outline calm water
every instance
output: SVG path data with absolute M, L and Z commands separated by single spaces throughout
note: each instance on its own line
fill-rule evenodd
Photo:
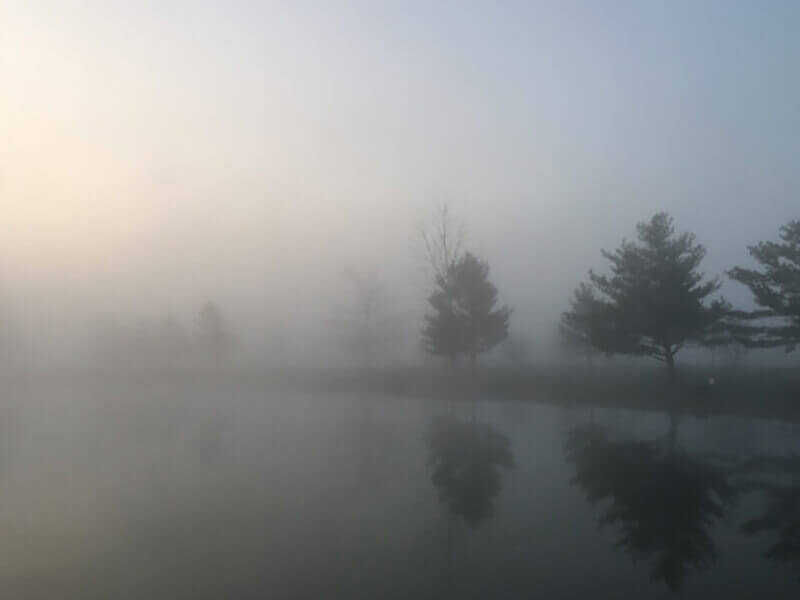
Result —
M 478 403 L 474 422 L 467 404 L 455 408 L 420 398 L 320 397 L 205 389 L 190 392 L 166 388 L 137 393 L 27 395 L 3 406 L 0 434 L 0 522 L 4 543 L 0 564 L 0 590 L 5 598 L 657 598 L 662 597 L 797 598 L 800 593 L 800 489 L 800 429 L 782 422 L 723 418 L 695 419 L 678 415 L 501 402 Z

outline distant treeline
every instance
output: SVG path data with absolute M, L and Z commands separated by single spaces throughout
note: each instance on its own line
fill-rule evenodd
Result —
M 100 324 L 95 327 L 93 345 L 94 360 L 98 366 L 109 368 L 137 369 L 178 368 L 224 364 L 231 359 L 235 341 L 221 309 L 214 302 L 208 302 L 199 310 L 195 322 L 189 327 L 176 317 L 172 316 L 140 321 L 133 325 L 113 323 Z
M 800 341 L 800 221 L 791 221 L 780 229 L 778 241 L 764 241 L 748 248 L 758 268 L 733 267 L 726 276 L 750 289 L 756 310 L 734 306 L 718 294 L 722 281 L 720 277 L 708 277 L 700 270 L 707 251 L 690 232 L 677 233 L 671 216 L 660 212 L 646 222 L 636 225 L 636 240 L 624 239 L 615 250 L 600 252 L 608 267 L 602 271 L 589 270 L 587 280 L 578 285 L 555 328 L 561 342 L 552 346 L 592 363 L 595 357 L 621 355 L 653 359 L 663 363 L 672 382 L 678 380 L 677 356 L 688 347 L 706 349 L 717 366 L 740 364 L 746 351 L 765 348 L 781 348 L 791 353 Z M 476 370 L 480 356 L 501 348 L 494 356 L 515 367 L 530 364 L 529 349 L 532 341 L 512 330 L 513 309 L 500 302 L 500 292 L 491 280 L 489 263 L 465 248 L 463 228 L 444 205 L 433 221 L 420 229 L 428 280 L 427 310 L 418 325 L 420 349 L 444 366 L 467 362 Z M 115 322 L 97 323 L 92 327 L 91 358 L 94 364 L 115 370 L 234 366 L 237 341 L 220 306 L 208 301 L 189 325 L 173 316 L 122 324 Z M 318 336 L 363 368 L 375 367 L 378 354 L 398 344 L 399 329 L 386 327 L 393 320 L 384 307 L 390 296 L 376 272 L 363 273 L 350 271 L 351 304 L 334 311 L 324 324 L 311 323 L 308 329 L 326 329 Z M 313 340 L 292 340 L 311 354 L 315 349 Z M 520 275 L 535 279 L 536 273 Z

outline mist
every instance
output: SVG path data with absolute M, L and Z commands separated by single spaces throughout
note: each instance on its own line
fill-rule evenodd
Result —
M 800 5 L 790 2 L 332 2 L 5 0 L 0 7 L 0 403 L 0 522 L 20 552 L 0 560 L 0 590 L 19 598 L 188 597 L 612 597 L 623 588 L 635 597 L 705 597 L 700 579 L 714 595 L 796 597 L 796 553 L 782 537 L 796 525 L 798 346 L 800 342 L 800 147 Z
M 416 329 L 428 293 L 419 254 L 418 226 L 446 201 L 466 224 L 470 247 L 486 258 L 505 301 L 514 306 L 514 329 L 530 339 L 544 358 L 569 293 L 590 267 L 599 268 L 599 249 L 612 247 L 655 211 L 667 211 L 709 249 L 704 270 L 713 275 L 749 260 L 745 246 L 770 237 L 792 216 L 798 185 L 793 134 L 798 87 L 790 74 L 798 53 L 789 25 L 798 18 L 791 5 L 757 7 L 677 4 L 668 9 L 628 6 L 600 12 L 591 6 L 510 6 L 507 15 L 483 6 L 392 6 L 305 4 L 289 7 L 262 3 L 135 5 L 41 3 L 8 4 L 2 18 L 3 148 L 0 188 L 4 212 L 1 248 L 3 297 L 38 364 L 68 361 L 92 322 L 114 320 L 128 324 L 172 314 L 188 327 L 206 301 L 222 307 L 254 361 L 269 361 L 268 347 L 286 339 L 294 363 L 335 335 L 325 330 L 331 306 L 346 301 L 343 271 L 379 271 L 398 315 L 412 315 L 402 329 Z M 749 299 L 740 285 L 726 281 L 721 293 L 742 303 Z M 413 342 L 406 345 L 405 362 L 418 360 Z

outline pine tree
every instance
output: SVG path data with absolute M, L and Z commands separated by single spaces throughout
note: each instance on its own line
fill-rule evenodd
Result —
M 570 301 L 571 310 L 562 315 L 559 331 L 566 348 L 582 355 L 586 358 L 588 364 L 591 365 L 593 356 L 598 352 L 598 348 L 603 347 L 602 338 L 609 322 L 608 317 L 609 305 L 595 296 L 593 288 L 585 283 L 581 283 L 575 290 Z
M 780 228 L 780 242 L 761 242 L 755 246 L 748 247 L 750 254 L 760 264 L 760 270 L 735 267 L 728 272 L 730 277 L 748 287 L 761 310 L 737 313 L 737 322 L 729 327 L 739 342 L 748 347 L 785 347 L 787 351 L 793 351 L 800 341 L 800 221 L 792 221 Z M 749 324 L 755 319 L 776 318 L 784 322 L 778 324 L 761 325 Z
M 581 334 L 590 343 L 606 354 L 627 354 L 648 356 L 666 363 L 670 376 L 675 377 L 675 356 L 688 341 L 701 339 L 710 326 L 727 314 L 727 304 L 721 300 L 706 304 L 704 300 L 719 289 L 719 279 L 705 280 L 698 268 L 706 252 L 691 233 L 675 234 L 671 218 L 666 213 L 658 213 L 647 223 L 637 224 L 638 243 L 624 240 L 614 252 L 603 251 L 602 255 L 611 263 L 611 275 L 599 275 L 590 271 L 591 285 L 579 289 L 578 304 L 562 316 L 562 323 Z M 585 315 L 580 310 L 586 305 L 590 309 Z
M 426 315 L 423 336 L 426 349 L 434 355 L 454 358 L 460 355 L 468 356 L 474 362 L 478 355 L 489 350 L 507 337 L 511 309 L 506 306 L 495 308 L 498 298 L 497 288 L 489 281 L 489 265 L 468 252 L 458 259 L 441 275 L 436 277 L 436 288 L 428 299 L 433 311 Z

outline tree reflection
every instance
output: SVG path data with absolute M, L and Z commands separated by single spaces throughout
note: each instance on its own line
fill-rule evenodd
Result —
M 742 532 L 748 535 L 771 531 L 775 536 L 773 541 L 762 554 L 767 559 L 782 563 L 789 563 L 800 560 L 800 455 L 787 457 L 760 457 L 752 458 L 740 464 L 735 471 L 736 475 L 745 477 L 738 486 L 743 491 L 758 491 L 765 494 L 767 502 L 762 514 L 743 523 L 741 527 Z
M 475 422 L 462 422 L 453 416 L 435 418 L 429 425 L 425 435 L 428 448 L 428 464 L 432 469 L 432 480 L 438 491 L 440 501 L 445 504 L 451 515 L 462 518 L 474 527 L 493 514 L 495 498 L 502 488 L 499 467 L 510 468 L 514 466 L 510 443 L 507 437 L 489 425 Z
M 625 441 L 612 439 L 605 427 L 593 424 L 578 427 L 569 433 L 565 449 L 569 461 L 575 464 L 576 472 L 573 482 L 581 488 L 591 503 L 610 501 L 598 520 L 601 526 L 619 525 L 621 535 L 616 545 L 625 549 L 632 557 L 652 564 L 651 578 L 662 581 L 672 590 L 681 589 L 688 569 L 703 570 L 715 561 L 717 552 L 708 530 L 714 521 L 722 517 L 728 500 L 732 498 L 733 492 L 725 471 L 705 461 L 691 457 L 676 449 L 677 418 L 672 417 L 669 435 L 664 439 L 644 441 Z

